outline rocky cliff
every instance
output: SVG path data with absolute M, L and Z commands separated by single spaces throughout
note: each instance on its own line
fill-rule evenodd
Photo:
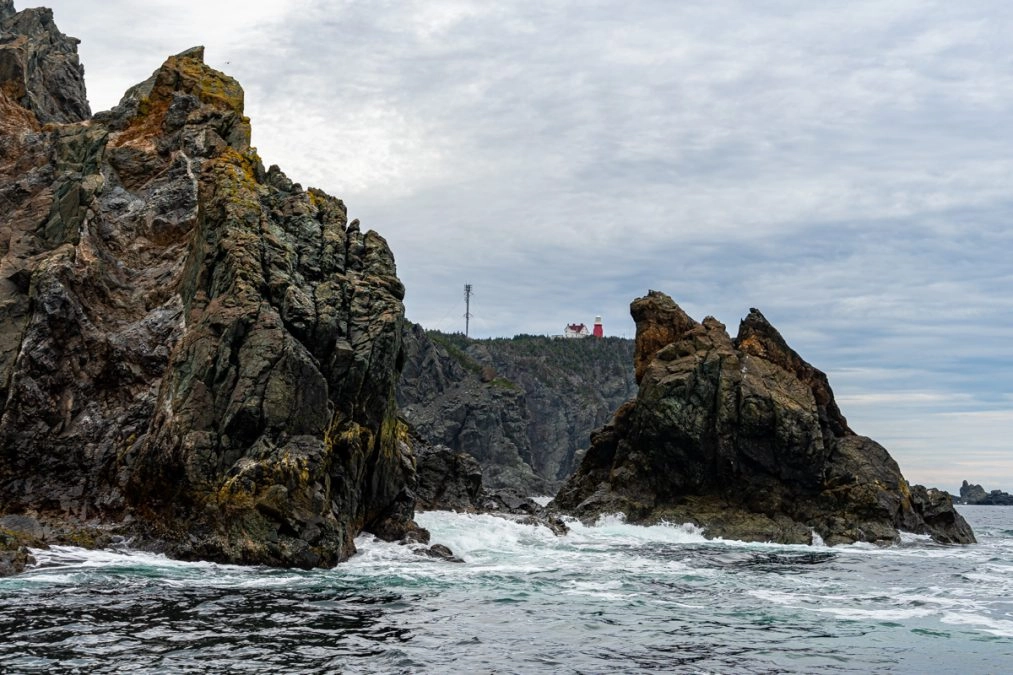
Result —
M 397 394 L 404 416 L 428 442 L 472 455 L 481 463 L 486 486 L 493 489 L 511 487 L 527 494 L 552 494 L 575 467 L 574 459 L 587 446 L 590 432 L 607 421 L 621 404 L 636 395 L 632 366 L 633 341 L 619 338 L 560 340 L 537 336 L 518 336 L 512 339 L 471 340 L 459 335 L 428 332 L 413 324 L 405 332 L 405 364 Z
M 944 543 L 973 543 L 974 535 L 945 492 L 909 485 L 886 450 L 873 440 L 853 433 L 837 406 L 825 374 L 803 360 L 755 308 L 741 323 L 737 337 L 731 338 L 722 324 L 710 317 L 698 324 L 665 294 L 653 291 L 630 305 L 637 327 L 635 363 L 639 390 L 636 400 L 621 407 L 610 424 L 596 432 L 580 467 L 558 493 L 553 507 L 589 520 L 608 512 L 623 512 L 632 522 L 695 522 L 711 536 L 788 543 L 810 543 L 815 533 L 828 544 L 860 541 L 886 543 L 897 540 L 899 530 L 927 534 Z
M 292 182 L 275 166 L 265 169 L 250 142 L 250 122 L 243 114 L 244 92 L 236 81 L 204 64 L 202 47 L 169 58 L 148 80 L 130 89 L 114 110 L 90 116 L 74 39 L 60 34 L 46 8 L 14 12 L 11 0 L 0 2 L 0 514 L 27 513 L 62 530 L 91 526 L 136 537 L 135 541 L 182 557 L 308 567 L 332 565 L 354 552 L 353 537 L 365 528 L 394 538 L 412 533 L 414 462 L 393 396 L 402 357 L 403 291 L 390 250 L 378 233 L 361 231 L 340 200 Z

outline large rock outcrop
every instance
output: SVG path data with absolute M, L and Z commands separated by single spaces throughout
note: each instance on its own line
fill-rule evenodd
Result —
M 89 117 L 75 40 L 58 33 L 49 10 L 14 11 L 9 0 L 0 3 L 0 513 L 25 513 L 65 528 L 98 524 L 136 537 L 137 542 L 181 557 L 308 567 L 332 565 L 354 552 L 353 537 L 364 529 L 395 537 L 411 534 L 415 470 L 405 426 L 397 419 L 394 392 L 402 359 L 403 289 L 384 238 L 349 221 L 342 201 L 292 182 L 276 167 L 265 169 L 250 142 L 250 123 L 243 113 L 243 91 L 236 81 L 204 64 L 202 47 L 171 57 L 146 81 L 130 89 L 115 109 Z
M 486 485 L 492 489 L 513 488 L 525 494 L 552 494 L 572 471 L 592 431 L 606 422 L 618 407 L 637 393 L 632 369 L 633 341 L 620 338 L 562 340 L 528 335 L 507 339 L 472 339 L 423 329 L 410 324 L 405 333 L 405 366 L 397 390 L 404 418 L 430 443 L 469 453 L 480 462 Z
M 988 492 L 979 484 L 969 484 L 967 480 L 963 480 L 959 493 L 960 503 L 971 505 L 1013 505 L 1013 495 L 997 489 Z
M 630 305 L 637 327 L 636 368 L 640 390 L 636 400 L 620 408 L 611 423 L 596 433 L 580 467 L 558 494 L 553 507 L 587 519 L 603 513 L 622 512 L 633 522 L 697 522 L 711 536 L 788 543 L 811 542 L 815 532 L 828 544 L 861 541 L 883 543 L 896 541 L 899 530 L 928 534 L 943 543 L 973 543 L 974 535 L 945 492 L 909 485 L 886 450 L 873 440 L 853 433 L 837 406 L 825 374 L 804 361 L 755 308 L 741 323 L 737 337 L 732 340 L 721 323 L 709 317 L 700 324 L 690 318 L 665 294 L 653 291 Z

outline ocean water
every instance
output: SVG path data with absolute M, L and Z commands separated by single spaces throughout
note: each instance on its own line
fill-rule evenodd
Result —
M 24 575 L 0 580 L 0 672 L 228 673 L 632 673 L 645 672 L 730 673 L 806 672 L 994 673 L 1013 672 L 1013 507 L 960 507 L 981 540 L 977 546 L 944 547 L 911 535 L 899 547 L 807 547 L 708 541 L 690 526 L 636 527 L 612 517 L 591 528 L 575 524 L 570 535 L 557 538 L 547 530 L 492 517 L 436 512 L 419 514 L 419 522 L 467 561 L 459 565 L 420 558 L 404 547 L 361 536 L 358 556 L 334 569 L 306 572 L 179 562 L 130 550 L 96 552 L 62 546 L 36 553 L 40 563 Z

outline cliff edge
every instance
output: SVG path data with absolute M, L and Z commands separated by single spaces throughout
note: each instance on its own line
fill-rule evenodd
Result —
M 803 360 L 758 310 L 752 309 L 733 340 L 720 322 L 710 317 L 698 324 L 665 294 L 653 291 L 630 304 L 637 328 L 635 365 L 639 389 L 638 398 L 620 408 L 610 424 L 596 432 L 580 467 L 559 492 L 552 507 L 585 519 L 620 511 L 632 522 L 694 522 L 714 537 L 786 543 L 811 543 L 817 535 L 829 545 L 856 542 L 890 543 L 898 540 L 900 530 L 928 535 L 942 543 L 974 543 L 974 535 L 945 492 L 908 484 L 888 452 L 873 440 L 853 433 L 837 405 L 825 374 Z

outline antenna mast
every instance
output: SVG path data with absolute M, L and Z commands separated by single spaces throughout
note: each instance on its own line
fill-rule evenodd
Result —
M 466 303 L 466 312 L 464 316 L 466 320 L 466 325 L 465 336 L 468 337 L 470 320 L 472 316 L 470 313 L 470 298 L 472 294 L 472 284 L 465 284 L 464 289 L 464 295 Z

